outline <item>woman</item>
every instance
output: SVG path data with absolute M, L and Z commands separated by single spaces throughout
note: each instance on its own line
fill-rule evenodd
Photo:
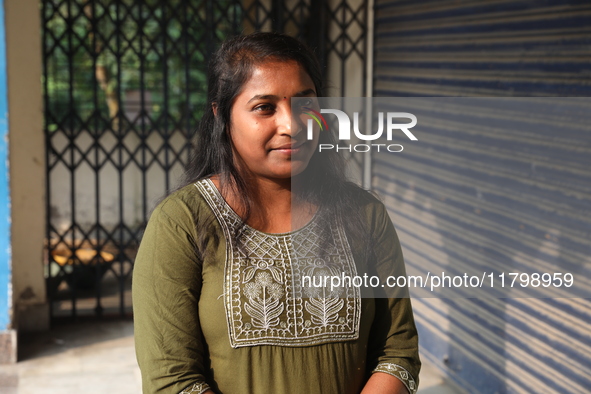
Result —
M 383 205 L 366 192 L 345 181 L 342 162 L 337 153 L 317 152 L 317 143 L 332 142 L 331 134 L 315 129 L 311 140 L 307 138 L 305 114 L 292 112 L 291 99 L 304 100 L 304 108 L 314 107 L 321 90 L 321 71 L 311 52 L 295 39 L 275 33 L 257 33 L 232 39 L 223 44 L 210 63 L 208 105 L 199 128 L 199 143 L 184 186 L 166 197 L 151 214 L 135 263 L 133 289 L 136 351 L 142 374 L 144 392 L 189 393 L 415 393 L 420 365 L 416 332 L 409 299 L 362 298 L 358 288 L 319 288 L 304 284 L 303 278 L 366 272 L 385 274 L 404 272 L 399 242 Z

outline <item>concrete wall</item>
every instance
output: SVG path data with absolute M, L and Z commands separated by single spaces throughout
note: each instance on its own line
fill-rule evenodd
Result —
M 39 0 L 5 0 L 7 69 L 8 80 L 10 161 L 10 192 L 12 204 L 12 284 L 15 315 L 13 325 L 20 330 L 43 330 L 48 328 L 49 318 L 43 270 L 43 246 L 45 234 L 45 185 L 42 87 L 41 83 L 42 69 Z

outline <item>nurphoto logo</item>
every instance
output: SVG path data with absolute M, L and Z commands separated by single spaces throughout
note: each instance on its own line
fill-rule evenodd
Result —
M 364 141 L 374 141 L 382 138 L 385 129 L 387 141 L 392 141 L 394 133 L 400 131 L 410 140 L 414 142 L 418 140 L 415 136 L 409 129 L 413 128 L 417 123 L 417 117 L 411 113 L 405 112 L 379 112 L 377 121 L 378 125 L 378 130 L 372 134 L 365 134 L 360 131 L 359 112 L 353 112 L 353 124 L 346 112 L 336 109 L 321 109 L 318 111 L 308 107 L 304 107 L 305 112 L 302 113 L 312 118 L 307 120 L 307 139 L 313 140 L 313 135 L 314 121 L 318 125 L 321 131 L 328 130 L 328 123 L 322 114 L 330 114 L 335 115 L 338 123 L 338 137 L 339 141 L 351 141 L 351 129 L 353 129 L 354 136 L 358 139 Z M 319 144 L 319 151 L 330 150 L 356 152 L 368 152 L 372 150 L 394 152 L 402 152 L 403 148 L 402 144 L 368 143 L 362 143 L 358 144 L 341 145 L 327 144 Z M 401 122 L 401 120 L 407 120 L 407 122 Z

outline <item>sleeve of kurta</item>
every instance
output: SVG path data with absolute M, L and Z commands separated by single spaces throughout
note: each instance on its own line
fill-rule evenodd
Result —
M 421 364 L 418 351 L 418 336 L 414 321 L 411 304 L 407 289 L 388 289 L 375 300 L 375 315 L 371 330 L 368 352 L 368 365 L 372 373 L 379 372 L 387 373 L 401 380 L 411 394 L 415 394 L 418 386 L 418 377 Z M 400 243 L 392 222 L 383 204 L 376 202 L 373 206 L 370 222 L 372 233 L 372 246 L 375 266 L 373 267 L 384 284 L 389 275 L 397 277 L 406 274 Z
M 208 363 L 207 351 L 202 335 L 198 313 L 198 302 L 201 289 L 201 262 L 196 251 L 196 232 L 192 212 L 183 201 L 167 198 L 153 211 L 144 234 L 135 260 L 132 290 L 134 318 L 134 330 L 136 353 L 142 377 L 143 393 L 186 393 L 201 394 L 209 389 L 206 379 L 206 370 Z

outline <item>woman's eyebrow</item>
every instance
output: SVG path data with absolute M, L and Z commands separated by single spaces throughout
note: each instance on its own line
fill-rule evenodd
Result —
M 294 97 L 306 96 L 311 95 L 316 95 L 316 94 L 315 90 L 310 88 L 303 91 L 299 92 L 294 95 Z
M 279 97 L 275 95 L 267 94 L 259 94 L 261 95 L 256 95 L 251 98 L 247 103 L 247 104 L 255 100 L 264 99 L 270 99 L 279 100 Z
M 252 97 L 247 103 L 247 104 L 253 101 L 261 99 L 266 100 L 270 99 L 278 101 L 280 98 L 279 96 L 270 94 L 260 94 Z M 312 95 L 316 95 L 316 94 L 315 90 L 310 88 L 302 91 L 295 94 L 294 97 L 299 97 Z

